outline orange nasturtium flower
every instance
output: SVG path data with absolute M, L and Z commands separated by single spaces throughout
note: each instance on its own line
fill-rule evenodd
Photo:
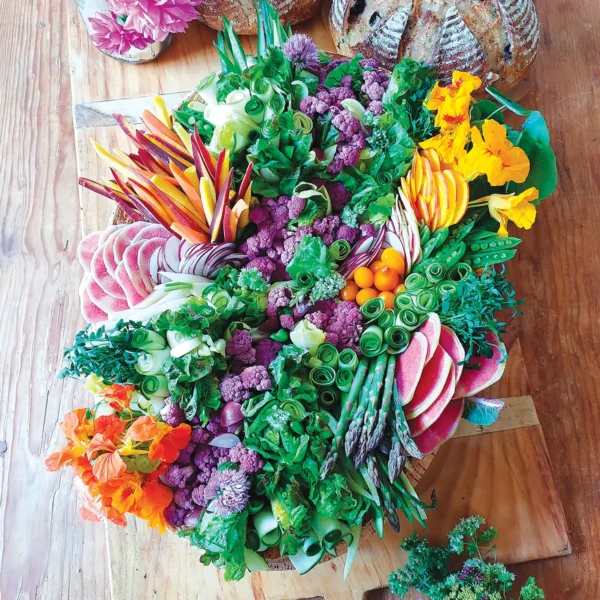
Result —
M 143 489 L 136 474 L 130 473 L 124 473 L 123 475 L 110 481 L 103 483 L 98 486 L 100 492 L 105 498 L 109 498 L 112 507 L 122 513 L 131 512 L 136 503 L 143 497 Z
M 163 513 L 173 499 L 173 493 L 171 489 L 163 485 L 157 481 L 149 481 L 143 488 L 143 494 L 137 503 L 137 509 L 135 514 L 148 522 L 148 526 L 157 528 L 161 533 L 165 533 L 167 524 Z
M 148 441 L 154 439 L 159 434 L 160 428 L 156 419 L 147 415 L 139 417 L 135 420 L 128 430 L 127 435 L 131 440 L 138 441 Z
M 118 411 L 129 407 L 133 392 L 135 391 L 135 385 L 127 385 L 113 384 L 98 392 L 98 395 L 109 399 L 109 406 L 114 410 Z
M 95 433 L 99 433 L 103 434 L 105 439 L 114 440 L 125 430 L 126 423 L 120 419 L 115 413 L 110 415 L 105 415 L 95 418 L 94 421 Z
M 149 460 L 161 460 L 167 463 L 173 463 L 179 456 L 179 451 L 187 446 L 191 439 L 191 427 L 187 424 L 182 424 L 174 428 L 167 425 L 162 426 L 158 434 L 151 443 L 148 454 Z
M 73 464 L 77 459 L 85 454 L 89 437 L 88 438 L 89 429 L 87 421 L 84 418 L 86 411 L 85 409 L 79 409 L 66 414 L 60 427 L 68 442 L 61 450 L 50 455 L 45 462 L 46 466 L 49 471 L 56 471 L 66 465 Z
M 87 455 L 90 460 L 94 460 L 92 471 L 95 477 L 101 482 L 106 482 L 119 476 L 126 471 L 126 465 L 113 442 L 105 438 L 103 434 L 96 434 L 89 443 L 87 450 Z M 98 456 L 94 457 L 98 452 L 104 452 Z
M 507 138 L 507 130 L 503 125 L 493 120 L 486 120 L 482 127 L 483 136 L 477 127 L 473 127 L 471 131 L 472 149 L 458 162 L 464 177 L 470 180 L 484 173 L 492 186 L 501 186 L 511 181 L 522 183 L 526 180 L 530 169 L 530 163 L 526 153 L 520 148 L 513 145 Z

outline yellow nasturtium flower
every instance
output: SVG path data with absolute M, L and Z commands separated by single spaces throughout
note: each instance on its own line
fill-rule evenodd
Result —
M 469 139 L 470 127 L 469 120 L 459 124 L 451 128 L 446 129 L 441 133 L 425 141 L 420 144 L 421 148 L 426 149 L 436 149 L 444 163 L 452 165 L 467 154 L 465 147 Z
M 459 94 L 469 96 L 482 85 L 481 78 L 462 71 L 454 71 L 451 85 L 446 87 L 441 85 L 437 81 L 431 92 L 425 105 L 428 110 L 433 111 L 438 111 L 445 102 L 447 98 L 453 98 Z
M 530 169 L 530 163 L 526 154 L 521 148 L 514 146 L 507 138 L 507 132 L 504 126 L 493 120 L 486 120 L 483 124 L 482 129 L 483 135 L 476 126 L 471 129 L 471 139 L 473 147 L 459 162 L 460 171 L 466 179 L 471 180 L 484 173 L 492 186 L 501 186 L 511 181 L 522 183 L 526 180 Z

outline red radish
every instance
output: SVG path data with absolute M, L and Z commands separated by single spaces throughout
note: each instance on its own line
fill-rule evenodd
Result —
M 129 307 L 132 308 L 144 299 L 148 294 L 144 290 L 144 295 L 139 294 L 136 288 L 133 284 L 125 267 L 124 262 L 123 262 L 118 265 L 115 274 L 116 278 L 126 295 L 127 302 Z
M 114 273 L 118 264 L 118 262 L 114 254 L 114 244 L 116 239 L 120 234 L 122 230 L 118 230 L 111 233 L 106 240 L 103 247 L 103 259 L 109 273 L 114 277 Z
M 421 333 L 415 332 L 406 350 L 398 356 L 395 375 L 397 387 L 399 395 L 402 400 L 402 405 L 407 405 L 412 399 L 424 369 L 427 352 L 428 343 L 426 337 Z
M 407 419 L 412 419 L 418 416 L 427 410 L 441 394 L 453 365 L 453 362 L 449 355 L 439 345 L 432 358 L 425 366 L 423 370 L 418 384 L 411 402 L 404 407 L 405 414 Z
M 79 261 L 86 272 L 90 272 L 91 268 L 90 265 L 94 253 L 98 247 L 98 243 L 101 233 L 100 231 L 89 234 L 80 241 L 77 252 Z
M 141 240 L 142 245 L 138 254 L 138 268 L 139 274 L 144 284 L 146 290 L 149 294 L 153 291 L 155 283 L 151 274 L 150 261 L 156 250 L 160 248 L 166 244 L 167 240 L 159 238 L 156 238 L 145 241 Z
M 166 240 L 173 236 L 172 234 L 161 225 L 157 224 L 150 224 L 136 234 L 132 241 L 134 243 L 141 241 L 146 241 L 151 239 L 160 238 Z
M 104 321 L 108 317 L 107 313 L 100 309 L 90 298 L 85 285 L 85 279 L 80 286 L 79 290 L 81 309 L 82 314 L 85 320 L 90 323 Z
M 433 424 L 420 435 L 413 439 L 419 449 L 424 454 L 429 454 L 438 449 L 441 444 L 451 438 L 458 427 L 464 408 L 464 400 L 460 399 L 451 401 L 438 419 Z
M 135 239 L 138 233 L 154 225 L 146 222 L 137 222 L 128 225 L 123 228 L 115 240 L 113 245 L 114 249 L 114 254 L 117 264 L 121 262 L 126 249 Z
M 413 419 L 408 420 L 411 436 L 414 437 L 422 433 L 433 424 L 441 415 L 448 404 L 452 399 L 456 385 L 456 369 L 453 364 L 443 389 L 440 395 L 427 410 Z
M 451 357 L 456 367 L 456 381 L 460 379 L 463 369 L 463 364 L 457 364 L 465 360 L 465 351 L 463 346 L 458 337 L 453 330 L 445 326 L 442 326 L 440 335 L 439 344 Z
M 92 258 L 91 265 L 91 276 L 102 289 L 109 295 L 119 299 L 125 299 L 126 297 L 125 292 L 117 280 L 109 273 L 103 258 L 103 245 L 100 245 L 95 252 Z
M 504 372 L 506 364 L 506 348 L 495 333 L 487 332 L 486 339 L 494 345 L 492 358 L 476 357 L 471 357 L 465 367 L 458 382 L 454 397 L 461 398 L 474 395 L 491 385 L 500 379 Z M 469 368 L 471 365 L 480 368 Z
M 436 313 L 430 313 L 427 318 L 417 330 L 425 336 L 428 342 L 428 352 L 426 358 L 426 364 L 430 361 L 439 345 L 441 326 L 439 315 Z
M 143 240 L 130 245 L 125 252 L 122 264 L 127 272 L 128 277 L 136 291 L 141 297 L 145 297 L 148 293 L 144 282 L 140 274 L 138 264 L 138 258 L 141 248 L 146 241 Z
M 102 310 L 108 313 L 117 312 L 128 309 L 129 307 L 126 300 L 115 298 L 105 293 L 103 289 L 90 277 L 85 279 L 85 286 L 88 294 L 92 302 L 98 306 Z

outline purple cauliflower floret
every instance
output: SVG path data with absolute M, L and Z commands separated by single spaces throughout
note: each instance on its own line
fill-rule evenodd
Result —
M 191 498 L 193 502 L 197 505 L 201 507 L 205 506 L 204 497 L 205 484 L 200 484 L 193 488 L 191 494 Z
M 356 351 L 359 352 L 358 342 L 363 329 L 362 326 L 362 316 L 358 306 L 355 302 L 349 301 L 343 301 L 336 306 L 327 326 L 327 334 L 333 334 L 328 340 L 335 344 L 340 350 L 346 347 L 350 347 Z M 334 336 L 337 336 L 337 342 L 332 341 Z
M 376 236 L 377 232 L 377 231 L 375 227 L 372 223 L 366 223 L 361 225 L 360 224 L 361 237 L 372 237 Z
M 349 62 L 349 59 L 345 58 L 338 58 L 340 59 L 335 59 L 331 61 L 326 65 L 325 69 L 327 73 L 329 73 L 338 66 Z
M 281 196 L 277 199 L 272 199 L 270 198 L 266 199 L 266 203 L 270 210 L 270 214 L 274 227 L 279 230 L 284 228 L 288 223 L 290 219 L 288 209 L 288 204 L 291 198 L 288 196 Z
M 356 96 L 351 88 L 343 86 L 345 87 L 335 87 L 330 90 L 330 95 L 332 99 L 331 104 L 342 108 L 341 101 L 348 99 L 356 99 Z
M 290 330 L 294 328 L 295 323 L 294 318 L 292 314 L 284 314 L 280 316 L 280 325 L 283 329 Z
M 329 108 L 328 104 L 320 100 L 314 96 L 309 96 L 300 101 L 300 111 L 304 113 L 308 116 L 312 118 L 317 115 L 324 114 Z
M 313 226 L 313 231 L 319 235 L 323 235 L 329 233 L 333 233 L 340 225 L 340 219 L 338 215 L 330 215 L 314 221 Z
M 339 173 L 346 167 L 355 165 L 359 160 L 361 148 L 358 147 L 352 144 L 342 144 L 337 146 L 337 150 L 335 156 L 328 168 L 328 172 L 333 173 Z
M 336 346 L 338 346 L 339 341 L 339 337 L 336 333 L 327 332 L 325 341 L 332 344 Z
M 305 319 L 320 330 L 324 331 L 326 330 L 329 318 L 324 312 L 320 311 L 316 311 L 306 315 Z
M 193 460 L 193 452 L 196 446 L 197 445 L 193 444 L 193 449 L 189 452 L 187 448 L 180 451 L 179 455 L 175 462 L 179 465 L 184 466 L 191 465 Z
M 362 68 L 364 69 L 373 68 L 371 69 L 376 69 L 380 66 L 377 60 L 372 58 L 363 58 L 359 63 Z
M 165 509 L 163 514 L 166 520 L 169 525 L 176 528 L 183 526 L 184 520 L 186 514 L 186 510 L 177 506 L 175 502 L 171 502 L 171 504 Z
M 336 240 L 344 240 L 352 244 L 355 242 L 360 232 L 359 228 L 355 228 L 348 225 L 343 224 L 338 229 L 335 236 Z
M 275 263 L 268 257 L 259 257 L 252 260 L 246 265 L 246 269 L 257 269 L 261 274 L 264 279 L 269 282 L 272 275 L 276 268 Z M 270 249 L 266 251 L 269 253 Z
M 334 102 L 333 97 L 330 90 L 326 89 L 321 89 L 317 92 L 316 96 L 317 100 L 323 102 L 329 106 L 331 106 Z
M 255 203 L 249 210 L 249 217 L 252 222 L 259 225 L 265 222 L 270 221 L 270 213 L 268 207 L 265 206 L 259 203 Z
M 306 205 L 306 199 L 298 196 L 293 196 L 290 200 L 288 204 L 288 213 L 290 219 L 296 219 L 300 216 Z
M 167 484 L 172 487 L 181 488 L 185 488 L 186 482 L 194 473 L 195 469 L 191 465 L 183 467 L 176 464 L 171 464 L 167 470 L 164 477 Z
M 191 441 L 197 444 L 204 444 L 208 442 L 212 437 L 210 433 L 201 427 L 194 427 L 192 430 Z
M 373 83 L 371 84 L 362 86 L 361 89 L 368 97 L 372 101 L 381 101 L 382 98 L 385 91 L 385 89 L 381 84 L 377 83 Z
M 255 366 L 248 367 L 241 372 L 240 377 L 242 384 L 246 390 L 266 391 L 270 389 L 272 384 L 267 369 L 261 365 L 253 365 Z
M 235 356 L 240 363 L 247 365 L 255 363 L 255 351 L 252 346 L 252 339 L 249 331 L 244 329 L 237 329 L 228 341 L 226 347 L 226 351 L 229 356 Z
M 198 467 L 199 471 L 196 479 L 197 483 L 203 484 L 207 482 L 212 472 L 218 465 L 218 457 L 214 451 L 214 447 L 210 446 L 199 450 L 198 450 L 194 458 L 194 464 Z
M 341 78 L 340 83 L 340 87 L 352 88 L 353 79 L 351 75 L 346 75 Z
M 279 309 L 287 308 L 291 299 L 291 292 L 288 287 L 283 286 L 272 289 L 269 293 L 267 299 L 268 303 L 266 312 L 268 317 L 272 317 L 276 316 Z
M 256 349 L 256 363 L 268 368 L 272 361 L 276 358 L 277 354 L 282 347 L 282 343 L 269 339 L 264 339 L 257 342 L 255 349 Z
M 382 115 L 384 111 L 383 109 L 383 105 L 381 101 L 374 100 L 370 102 L 368 106 L 368 110 L 377 116 Z
M 173 499 L 176 504 L 182 508 L 189 510 L 194 509 L 194 504 L 192 500 L 192 490 L 188 488 L 180 489 L 175 491 Z
M 167 399 L 164 407 L 161 409 L 160 414 L 164 422 L 173 427 L 176 427 L 185 422 L 185 413 L 183 409 L 177 404 Z
M 354 134 L 359 132 L 361 128 L 361 124 L 359 119 L 346 110 L 343 110 L 332 119 L 332 125 L 340 132 L 339 141 L 344 141 L 352 137 Z
M 341 212 L 352 196 L 350 192 L 346 190 L 341 182 L 332 182 L 325 185 L 332 203 L 332 207 L 335 212 Z
M 240 378 L 238 375 L 228 374 L 221 381 L 219 385 L 219 390 L 224 402 L 233 402 L 242 403 L 249 398 L 249 393 L 245 390 Z
M 264 462 L 260 457 L 256 451 L 248 449 L 241 443 L 229 450 L 229 460 L 240 465 L 240 468 L 248 475 L 253 474 L 261 470 L 264 466 Z
M 245 252 L 251 260 L 260 256 L 261 251 L 270 248 L 273 244 L 277 231 L 277 230 L 272 224 L 261 229 L 254 235 L 248 238 L 245 244 Z

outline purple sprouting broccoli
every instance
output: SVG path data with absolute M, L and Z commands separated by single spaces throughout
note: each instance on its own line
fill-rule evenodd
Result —
M 305 319 L 313 325 L 322 331 L 326 331 L 327 326 L 329 318 L 324 312 L 320 311 L 316 311 L 306 315 Z
M 377 231 L 375 227 L 372 223 L 367 223 L 360 225 L 361 237 L 375 237 L 377 233 Z
M 201 507 L 205 506 L 204 496 L 205 484 L 200 484 L 192 489 L 191 494 L 191 498 L 193 502 L 197 505 Z
M 343 301 L 336 306 L 330 319 L 327 326 L 328 341 L 335 344 L 339 350 L 349 347 L 358 352 L 359 351 L 358 342 L 362 333 L 362 316 L 358 306 L 355 302 L 349 301 Z M 338 338 L 334 342 L 334 336 Z
M 306 205 L 306 199 L 299 196 L 292 196 L 288 204 L 288 214 L 290 219 L 296 219 L 300 216 Z
M 271 218 L 269 208 L 260 203 L 255 203 L 249 210 L 249 217 L 252 222 L 258 225 L 262 224 L 266 222 L 270 222 Z
M 207 483 L 204 493 L 205 501 L 211 510 L 217 515 L 222 516 L 234 513 L 241 512 L 247 505 L 249 498 L 250 482 L 245 472 L 242 470 L 230 469 L 226 468 L 219 471 L 214 471 Z
M 272 384 L 267 369 L 261 365 L 253 365 L 255 366 L 248 367 L 241 372 L 240 377 L 243 387 L 247 390 L 266 391 L 270 389 Z
M 283 329 L 290 330 L 294 328 L 295 324 L 294 318 L 292 314 L 284 314 L 280 316 L 280 325 Z
M 269 339 L 263 339 L 258 341 L 255 348 L 256 350 L 256 364 L 258 364 L 268 368 L 272 361 L 276 358 L 277 354 L 282 347 L 282 343 Z
M 209 432 L 201 427 L 195 427 L 192 429 L 191 442 L 198 444 L 204 444 L 209 442 L 212 436 Z
M 337 140 L 340 142 L 351 139 L 354 134 L 359 132 L 361 128 L 361 124 L 359 119 L 346 110 L 343 110 L 332 119 L 332 125 L 341 133 Z
M 245 269 L 256 269 L 260 272 L 262 276 L 265 281 L 269 282 L 272 275 L 276 268 L 276 263 L 267 256 L 262 256 L 252 260 L 246 265 Z M 268 254 L 271 249 L 267 249 L 267 254 Z
M 255 356 L 256 352 L 252 346 L 252 338 L 249 331 L 245 329 L 236 329 L 231 337 L 228 341 L 226 347 L 226 353 L 230 356 L 234 356 L 241 363 L 247 365 L 255 363 Z
M 301 70 L 305 69 L 311 71 L 316 71 L 320 68 L 320 64 L 318 56 L 318 49 L 315 43 L 310 36 L 303 34 L 293 34 L 285 43 L 282 49 L 285 55 L 295 64 L 297 69 Z
M 173 501 L 165 510 L 163 514 L 167 522 L 170 526 L 175 528 L 180 527 L 184 524 L 184 519 L 186 514 L 186 510 L 180 507 Z
M 193 476 L 195 471 L 194 467 L 190 465 L 183 467 L 176 464 L 170 464 L 164 476 L 165 481 L 170 487 L 179 488 L 185 488 L 187 480 Z
M 352 196 L 350 192 L 346 190 L 341 182 L 331 182 L 326 184 L 326 188 L 328 192 L 332 205 L 333 211 L 340 213 L 347 203 L 348 203 Z
M 335 238 L 337 240 L 344 240 L 352 244 L 355 242 L 360 232 L 359 228 L 355 228 L 345 224 L 342 224 L 339 228 L 336 233 Z
M 177 404 L 167 399 L 163 408 L 160 412 L 162 420 L 172 427 L 176 427 L 185 422 L 185 413 L 183 409 Z
M 384 111 L 382 102 L 377 100 L 374 100 L 370 102 L 368 106 L 368 110 L 374 115 L 378 116 L 382 115 Z
M 184 488 L 182 489 L 177 489 L 174 494 L 173 501 L 180 507 L 189 510 L 194 508 L 194 504 L 192 500 L 192 490 L 188 488 Z
M 314 96 L 309 96 L 300 101 L 300 111 L 304 113 L 308 116 L 312 118 L 317 115 L 321 115 L 327 112 L 329 108 L 328 104 L 320 100 Z
M 241 443 L 229 450 L 229 460 L 234 463 L 239 464 L 241 469 L 247 474 L 250 475 L 259 471 L 264 467 L 264 462 L 256 451 L 248 449 Z
M 272 317 L 276 316 L 278 310 L 288 307 L 291 299 L 291 290 L 287 287 L 282 286 L 272 289 L 269 293 L 267 299 L 268 303 L 266 312 L 268 317 Z
M 227 374 L 221 381 L 219 385 L 219 390 L 224 402 L 233 402 L 242 403 L 249 398 L 249 394 L 242 384 L 241 378 L 237 375 Z

